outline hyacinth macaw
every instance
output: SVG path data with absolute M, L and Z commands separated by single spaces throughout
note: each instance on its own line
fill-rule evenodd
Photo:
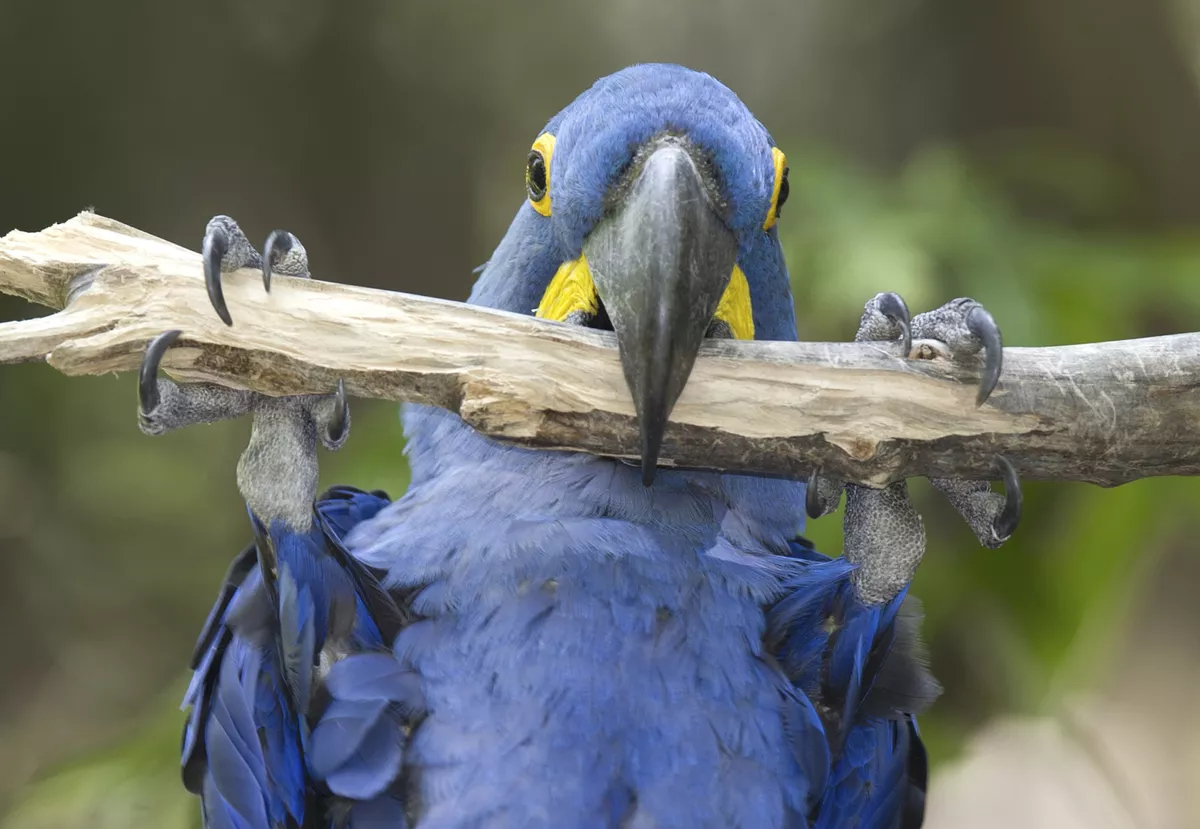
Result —
M 451 828 L 918 827 L 923 821 L 927 763 L 914 717 L 937 696 L 918 638 L 919 612 L 906 589 L 924 549 L 924 532 L 902 482 L 877 492 L 799 471 L 795 481 L 656 467 L 664 427 L 705 337 L 796 340 L 793 300 L 776 228 L 789 193 L 786 157 L 739 99 L 711 76 L 670 65 L 638 65 L 600 80 L 541 129 L 526 160 L 525 200 L 469 296 L 472 303 L 613 332 L 641 429 L 642 465 L 581 454 L 531 450 L 494 443 L 447 411 L 411 405 L 402 410 L 413 482 L 401 499 L 343 487 L 316 497 L 316 444 L 337 448 L 350 425 L 344 394 L 280 399 L 157 378 L 158 363 L 178 332 L 167 332 L 148 348 L 140 384 L 139 420 L 149 433 L 252 412 L 254 434 L 237 474 L 256 540 L 235 562 L 197 646 L 183 749 L 184 783 L 200 796 L 206 826 L 213 829 L 312 826 Z M 887 292 L 867 302 L 858 336 L 907 356 L 912 336 L 943 341 L 953 356 L 985 353 L 979 398 L 985 400 L 1000 372 L 1000 330 L 979 303 L 963 298 L 911 319 L 901 297 Z M 213 307 L 232 325 L 221 292 L 221 271 L 261 265 L 268 291 L 272 272 L 307 276 L 307 255 L 294 235 L 276 230 L 259 255 L 232 218 L 212 219 L 202 245 Z M 1020 489 L 1003 461 L 1005 495 L 978 481 L 934 480 L 989 547 L 1008 538 L 1019 517 Z M 844 556 L 829 559 L 802 538 L 806 516 L 830 512 L 847 492 Z

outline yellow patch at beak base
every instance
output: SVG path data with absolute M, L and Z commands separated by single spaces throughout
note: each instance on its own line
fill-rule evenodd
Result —
M 563 263 L 550 282 L 535 312 L 536 317 L 565 323 L 573 314 L 580 313 L 590 319 L 598 314 L 600 301 L 586 257 L 581 255 L 578 259 Z M 725 322 L 736 339 L 753 340 L 755 333 L 748 281 L 741 268 L 735 264 L 730 281 L 719 302 L 714 318 Z
M 572 313 L 582 312 L 591 318 L 599 312 L 599 301 L 597 291 L 585 256 L 581 255 L 578 259 L 566 262 L 561 265 L 547 288 L 535 313 L 540 318 L 557 321 L 566 321 Z
M 755 333 L 748 281 L 740 266 L 735 264 L 730 281 L 721 298 L 714 317 L 727 323 L 735 339 L 754 340 Z

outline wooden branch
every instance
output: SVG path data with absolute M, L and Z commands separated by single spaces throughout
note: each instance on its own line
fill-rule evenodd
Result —
M 279 278 L 268 296 L 252 271 L 227 275 L 225 293 L 235 324 L 224 327 L 208 303 L 198 254 L 98 215 L 87 213 L 38 233 L 12 232 L 0 240 L 0 290 L 60 310 L 51 316 L 0 324 L 0 363 L 43 359 L 68 375 L 136 370 L 147 342 L 166 328 L 185 332 L 164 360 L 164 369 L 181 381 L 209 381 L 276 395 L 326 392 L 342 377 L 355 396 L 430 404 L 455 411 L 480 432 L 517 444 L 635 458 L 637 427 L 611 334 L 455 303 L 325 282 Z M 874 486 L 916 475 L 995 478 L 994 455 L 1004 453 L 1025 479 L 1076 480 L 1111 486 L 1146 476 L 1200 474 L 1200 335 L 1189 335 L 1051 348 L 1006 348 L 1002 380 L 988 404 L 976 409 L 973 400 L 979 366 L 900 359 L 889 345 L 712 341 L 706 343 L 664 439 L 664 464 L 801 477 L 813 466 L 846 480 Z

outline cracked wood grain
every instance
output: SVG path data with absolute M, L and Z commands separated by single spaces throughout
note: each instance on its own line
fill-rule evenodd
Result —
M 0 363 L 43 360 L 68 376 L 136 370 L 147 342 L 165 329 L 180 328 L 184 335 L 163 361 L 164 369 L 180 381 L 207 381 L 277 395 L 328 392 L 340 376 L 355 396 L 428 404 L 449 409 L 492 438 L 527 446 L 635 458 L 638 432 L 611 334 L 450 302 L 332 283 L 279 277 L 269 296 L 251 271 L 227 275 L 224 290 L 236 324 L 224 327 L 207 302 L 199 254 L 98 215 L 86 213 L 38 233 L 12 232 L 0 240 L 0 290 L 58 310 L 49 316 L 0 324 Z M 979 365 L 900 359 L 888 344 L 706 342 L 664 438 L 663 465 L 802 477 L 815 465 L 830 476 L 874 487 L 911 476 L 993 478 L 995 454 L 1005 454 L 1026 480 L 1073 480 L 1112 486 L 1146 476 L 1200 474 L 1200 334 L 1045 348 L 1005 348 L 1003 378 L 988 404 L 976 409 L 973 400 Z

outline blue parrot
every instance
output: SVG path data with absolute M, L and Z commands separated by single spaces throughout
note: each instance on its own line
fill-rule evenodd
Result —
M 153 391 L 140 409 L 172 427 L 253 410 L 265 436 L 238 467 L 257 541 L 236 561 L 198 646 L 183 752 L 185 783 L 201 794 L 207 827 L 578 827 L 582 829 L 850 827 L 912 829 L 923 822 L 927 766 L 915 717 L 939 694 L 919 639 L 920 609 L 907 587 L 924 550 L 924 531 L 902 482 L 874 491 L 797 469 L 796 481 L 658 467 L 666 423 L 705 338 L 797 340 L 793 301 L 777 229 L 790 189 L 786 157 L 735 94 L 711 76 L 672 65 L 638 65 L 602 79 L 548 122 L 525 158 L 525 200 L 469 296 L 475 304 L 613 332 L 639 423 L 641 462 L 520 448 L 494 442 L 443 410 L 407 404 L 402 415 L 413 482 L 398 501 L 348 488 L 314 496 L 318 400 L 215 401 L 213 387 L 179 386 L 154 378 L 162 348 L 149 348 L 142 377 Z M 908 356 L 913 338 L 941 340 L 954 358 L 983 355 L 979 399 L 985 400 L 1000 374 L 1001 332 L 983 306 L 965 297 L 913 318 L 898 295 L 884 292 L 867 302 L 857 338 Z M 209 292 L 218 313 L 232 323 L 220 290 L 220 271 L 249 266 L 307 274 L 307 260 L 296 237 L 276 230 L 259 255 L 230 218 L 212 220 L 203 241 Z M 934 479 L 988 547 L 1005 541 L 1020 518 L 1020 488 L 1009 464 L 999 461 L 1007 492 L 994 494 L 986 482 Z M 844 556 L 825 557 L 801 536 L 806 520 L 834 509 L 847 496 Z

